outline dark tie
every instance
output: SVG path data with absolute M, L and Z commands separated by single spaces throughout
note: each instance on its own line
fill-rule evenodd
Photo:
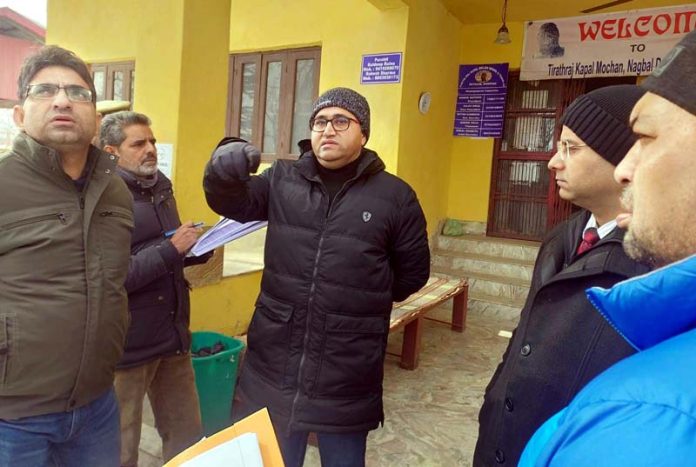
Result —
M 598 232 L 596 228 L 589 228 L 583 233 L 583 238 L 577 250 L 577 255 L 581 254 L 593 247 L 600 239 Z

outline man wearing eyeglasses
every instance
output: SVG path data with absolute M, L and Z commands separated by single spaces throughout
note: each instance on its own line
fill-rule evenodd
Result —
M 70 51 L 50 45 L 27 59 L 18 79 L 20 104 L 14 107 L 14 121 L 21 130 L 10 151 L 0 157 L 0 409 L 0 466 L 80 465 L 85 466 L 119 466 L 119 442 L 118 409 L 113 390 L 114 367 L 121 356 L 127 323 L 127 297 L 123 286 L 128 268 L 130 239 L 133 221 L 131 196 L 122 180 L 115 175 L 116 159 L 89 144 L 98 129 L 94 87 L 87 65 Z
M 648 271 L 626 255 L 622 248 L 624 230 L 617 227 L 615 218 L 621 211 L 621 187 L 612 179 L 615 166 L 623 159 L 635 140 L 629 125 L 630 110 L 645 92 L 635 85 L 621 85 L 597 89 L 576 99 L 564 113 L 561 120 L 562 128 L 556 152 L 547 165 L 554 173 L 560 197 L 582 209 L 568 220 L 555 227 L 543 241 L 534 268 L 530 290 L 517 327 L 500 364 L 487 388 L 479 417 L 479 436 L 474 457 L 475 466 L 516 465 L 527 440 L 544 421 L 563 407 L 595 376 L 616 362 L 633 353 L 634 349 L 597 313 L 585 296 L 585 289 L 594 286 L 609 287 L 622 280 Z
M 623 209 L 616 221 L 628 231 L 624 243 L 628 256 L 660 268 L 640 277 L 617 284 L 610 289 L 592 288 L 586 292 L 599 313 L 615 326 L 637 351 L 635 355 L 618 362 L 587 385 L 567 407 L 546 422 L 535 434 L 525 449 L 520 466 L 629 466 L 638 467 L 694 465 L 696 446 L 696 297 L 696 225 L 693 214 L 696 203 L 696 31 L 691 31 L 664 57 L 657 68 L 640 84 L 647 91 L 631 111 L 630 123 L 638 140 L 615 170 L 614 179 L 625 188 Z
M 259 150 L 236 138 L 221 141 L 205 171 L 204 186 L 209 205 L 220 214 L 240 221 L 269 220 L 261 291 L 248 332 L 248 350 L 240 380 L 235 415 L 236 419 L 265 406 L 269 407 L 286 467 L 302 466 L 309 432 L 316 432 L 323 466 L 364 466 L 367 433 L 383 421 L 382 392 L 383 366 L 392 302 L 402 300 L 425 285 L 429 275 L 429 253 L 424 215 L 414 192 L 406 183 L 385 171 L 385 166 L 375 152 L 364 147 L 370 135 L 370 110 L 365 97 L 348 88 L 333 88 L 316 100 L 310 119 L 311 147 L 296 161 L 279 160 L 257 177 L 248 175 L 259 167 Z

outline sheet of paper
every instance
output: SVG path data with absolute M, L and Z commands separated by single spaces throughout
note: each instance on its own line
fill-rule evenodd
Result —
M 224 218 L 203 234 L 192 248 L 189 254 L 192 256 L 199 256 L 213 250 L 218 247 L 262 228 L 267 225 L 267 221 L 251 221 L 246 223 L 242 223 L 226 218 Z
M 169 143 L 156 143 L 158 162 L 158 169 L 163 173 L 170 179 L 172 179 L 174 160 L 174 155 L 173 144 Z
M 192 460 L 210 450 L 245 433 L 253 433 L 257 435 L 264 467 L 283 467 L 284 465 L 273 427 L 267 410 L 265 408 L 239 421 L 234 425 L 198 442 L 166 463 L 164 467 L 181 467 L 184 463 Z M 235 465 L 229 462 L 229 466 Z
M 188 461 L 182 463 L 180 467 L 263 467 L 263 462 L 259 445 L 258 436 L 254 433 L 246 433 L 230 440 L 222 443 Z

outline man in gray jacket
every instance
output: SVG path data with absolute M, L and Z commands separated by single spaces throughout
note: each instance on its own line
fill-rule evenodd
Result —
M 116 158 L 89 144 L 97 129 L 96 93 L 87 65 L 70 51 L 51 45 L 28 58 L 20 71 L 18 92 L 21 103 L 14 107 L 14 120 L 22 132 L 16 137 L 11 151 L 0 156 L 0 380 L 0 466 L 41 466 L 50 464 L 84 466 L 119 466 L 118 408 L 112 387 L 115 366 L 121 356 L 127 323 L 127 297 L 124 287 L 133 219 L 131 196 L 122 180 L 115 176 Z

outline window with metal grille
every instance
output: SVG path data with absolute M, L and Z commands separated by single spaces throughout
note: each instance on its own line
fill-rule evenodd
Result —
M 532 240 L 540 240 L 549 226 L 550 211 L 549 203 L 555 196 L 550 179 L 551 175 L 547 167 L 548 161 L 555 151 L 555 142 L 557 138 L 557 123 L 562 111 L 564 100 L 564 83 L 558 80 L 540 81 L 519 81 L 519 73 L 511 73 L 503 136 L 496 141 L 494 156 L 487 231 L 489 235 Z
M 236 54 L 230 55 L 230 86 L 228 104 L 227 135 L 238 136 L 252 143 L 262 150 L 262 160 L 267 162 L 280 158 L 295 159 L 299 156 L 298 141 L 310 137 L 310 131 L 308 126 L 312 103 L 317 98 L 321 48 L 305 48 L 264 53 Z

